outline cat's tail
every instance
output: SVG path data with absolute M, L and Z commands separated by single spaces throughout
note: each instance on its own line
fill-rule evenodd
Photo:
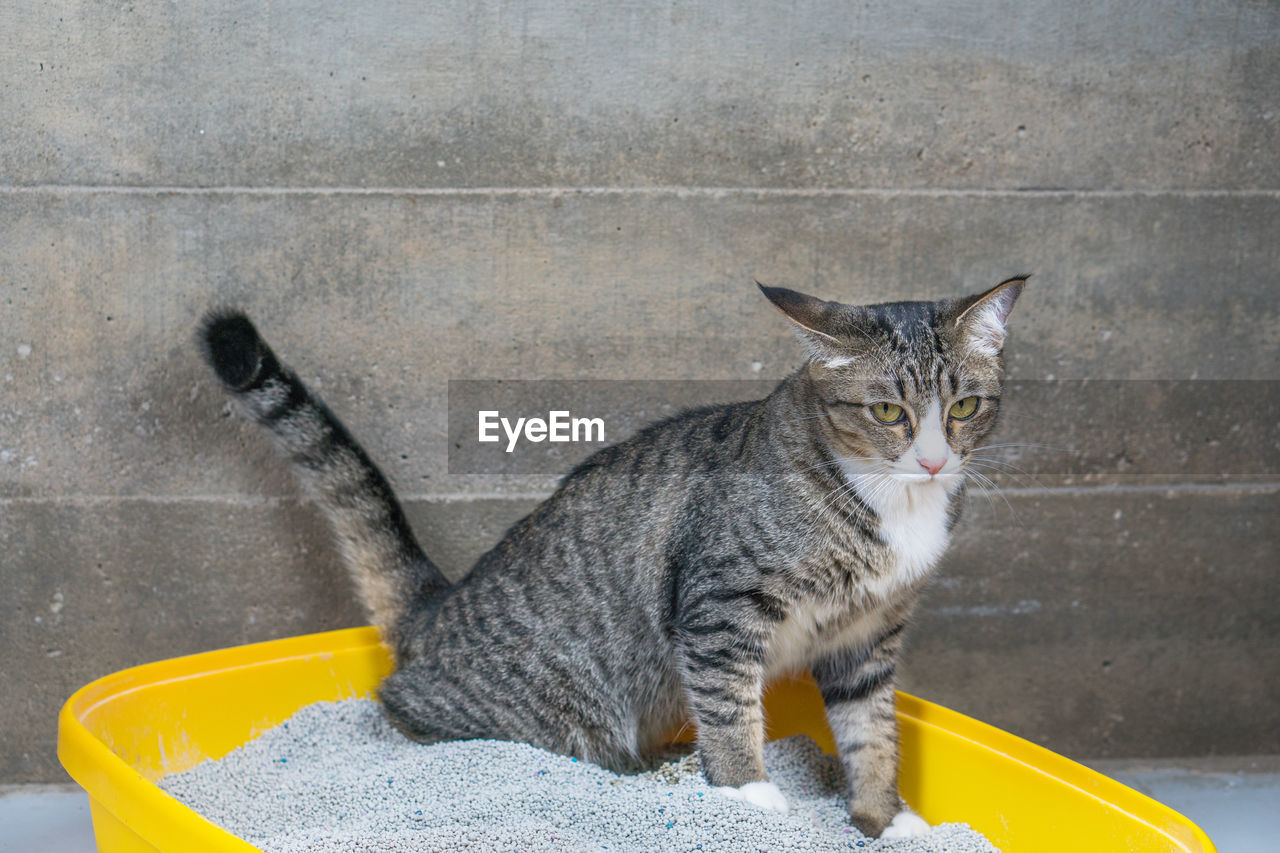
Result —
M 330 521 L 359 596 L 388 645 L 402 658 L 407 651 L 402 634 L 413 606 L 450 583 L 420 548 L 385 477 L 329 409 L 278 359 L 242 312 L 227 310 L 210 311 L 201 324 L 199 342 L 210 365 L 241 412 L 267 429 L 292 462 L 305 486 Z

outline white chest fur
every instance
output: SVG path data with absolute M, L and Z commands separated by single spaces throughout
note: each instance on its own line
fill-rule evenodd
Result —
M 941 484 L 931 483 L 905 485 L 885 496 L 876 509 L 881 518 L 880 535 L 897 558 L 897 574 L 902 582 L 909 582 L 918 578 L 934 566 L 947 546 L 949 535 L 947 528 L 950 495 Z
M 770 641 L 770 650 L 767 661 L 767 676 L 803 669 L 825 652 L 852 645 L 865 645 L 883 632 L 886 626 L 882 614 L 875 612 L 855 614 L 847 601 L 835 602 L 803 602 L 793 607 L 786 618 L 775 629 Z
M 948 544 L 948 508 L 952 496 L 942 482 L 902 483 L 887 481 L 882 474 L 866 474 L 855 469 L 847 472 L 855 479 L 867 478 L 858 490 L 880 517 L 879 535 L 889 549 L 893 564 L 867 581 L 862 607 L 848 601 L 813 601 L 798 603 L 776 628 L 771 639 L 767 670 L 770 675 L 803 667 L 829 649 L 870 642 L 888 627 L 876 603 L 890 601 L 898 590 L 917 581 L 934 567 Z
M 893 570 L 882 574 L 869 590 L 874 597 L 887 598 L 899 587 L 914 582 L 933 568 L 945 550 L 949 540 L 948 523 L 949 503 L 953 499 L 948 484 L 938 480 L 922 482 L 900 482 L 873 468 L 867 468 L 854 461 L 846 461 L 843 466 L 846 474 L 855 484 L 859 492 L 880 518 L 879 535 L 888 547 L 895 561 Z

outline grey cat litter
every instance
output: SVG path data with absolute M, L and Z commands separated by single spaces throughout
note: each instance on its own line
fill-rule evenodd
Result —
M 693 756 L 641 775 L 619 775 L 593 765 L 519 743 L 475 740 L 424 745 L 410 741 L 388 725 L 372 700 L 352 700 L 314 704 L 218 761 L 209 761 L 160 781 L 162 788 L 228 831 L 270 853 L 320 853 L 438 851 L 742 851 L 853 850 L 948 853 L 977 853 L 996 850 L 985 838 L 962 824 L 941 825 L 922 837 L 891 841 L 865 838 L 848 822 L 840 761 L 825 755 L 805 736 L 767 744 L 764 756 L 772 778 L 791 803 L 787 815 L 769 814 L 719 795 L 707 785 Z

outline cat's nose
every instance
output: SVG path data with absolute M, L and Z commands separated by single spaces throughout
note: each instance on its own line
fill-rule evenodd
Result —
M 947 460 L 945 458 L 936 460 L 919 458 L 918 461 L 921 466 L 928 471 L 930 475 L 936 475 L 941 468 L 945 465 Z

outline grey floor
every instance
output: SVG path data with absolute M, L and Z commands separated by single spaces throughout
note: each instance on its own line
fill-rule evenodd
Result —
M 1221 853 L 1276 853 L 1280 845 L 1280 755 L 1248 758 L 1177 760 L 1153 762 L 1113 761 L 1089 762 L 1092 766 L 1172 807 L 1196 822 L 1214 841 Z M 71 786 L 0 786 L 0 853 L 91 853 L 95 851 L 86 796 Z

